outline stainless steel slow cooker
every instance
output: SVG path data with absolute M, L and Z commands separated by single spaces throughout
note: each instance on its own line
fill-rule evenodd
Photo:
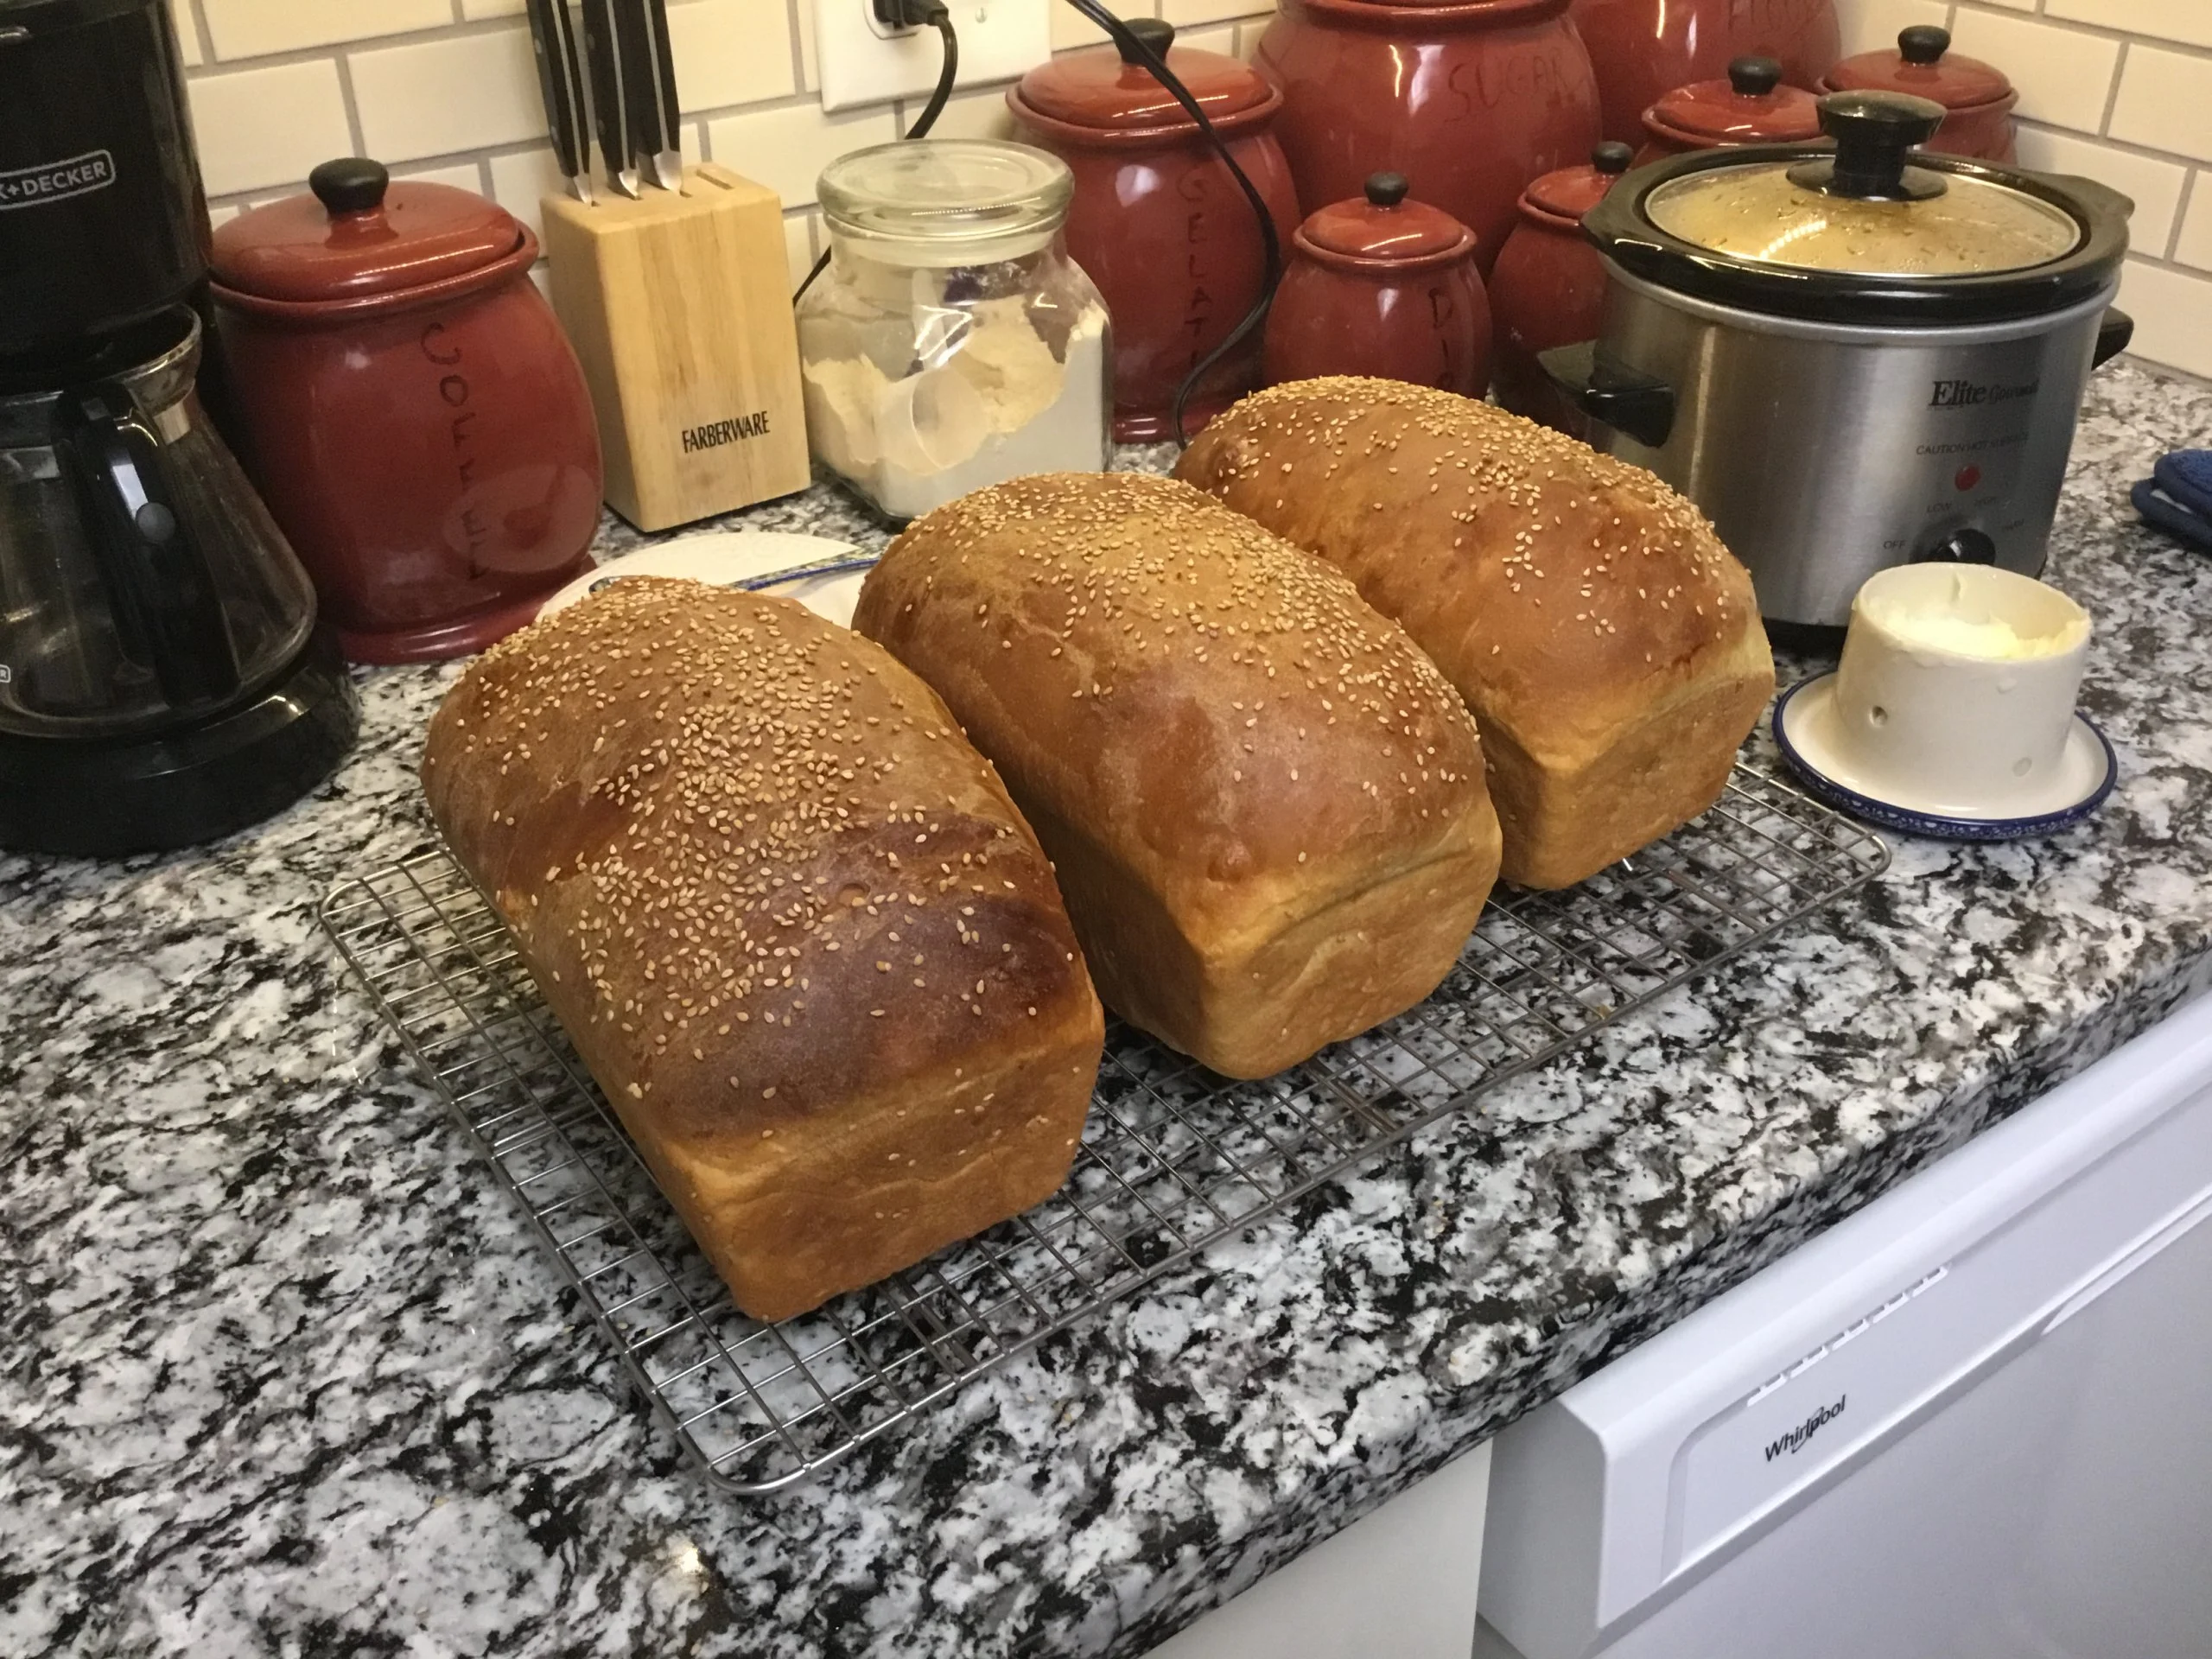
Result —
M 2041 571 L 2087 374 L 2127 344 L 2133 324 L 2111 306 L 2126 245 L 2127 199 L 2088 180 L 2047 175 L 1916 150 L 1943 118 L 1940 105 L 1891 93 L 1836 93 L 1821 100 L 1821 120 L 1834 147 L 1764 147 L 1685 155 L 1629 174 L 1586 219 L 1586 232 L 1604 256 L 1609 287 L 1599 339 L 1544 354 L 1545 369 L 1592 421 L 1592 442 L 1656 474 L 1697 503 L 1753 575 L 1764 614 L 1779 634 L 1808 629 L 1818 644 L 1846 623 L 1857 588 L 1878 569 L 1928 559 L 1994 563 L 2032 576 Z

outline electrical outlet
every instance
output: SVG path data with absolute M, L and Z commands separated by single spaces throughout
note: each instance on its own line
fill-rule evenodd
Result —
M 927 95 L 936 85 L 942 67 L 942 38 L 932 26 L 893 29 L 876 19 L 873 0 L 813 0 L 823 109 L 831 112 L 864 104 Z M 960 48 L 957 86 L 1013 79 L 1050 56 L 1049 6 L 1059 0 L 950 0 L 950 14 Z

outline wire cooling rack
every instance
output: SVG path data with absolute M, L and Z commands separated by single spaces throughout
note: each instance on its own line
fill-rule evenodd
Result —
M 496 912 L 450 856 L 439 849 L 340 883 L 321 906 L 321 921 L 466 1132 L 516 1198 L 657 1415 L 715 1484 L 749 1495 L 784 1487 L 912 1419 L 964 1382 L 1173 1268 L 1199 1251 L 1655 997 L 1863 885 L 1889 862 L 1882 840 L 1757 771 L 1740 766 L 1719 803 L 1689 826 L 1573 889 L 1556 893 L 1500 889 L 1452 976 L 1427 1001 L 1394 1021 L 1262 1082 L 1225 1080 L 1128 1027 L 1112 1026 L 1087 1128 L 1069 1183 L 1041 1206 L 875 1287 L 772 1326 L 741 1314 L 654 1184 L 524 971 Z

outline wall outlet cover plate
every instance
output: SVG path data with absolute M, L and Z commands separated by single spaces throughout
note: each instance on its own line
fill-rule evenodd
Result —
M 893 31 L 875 18 L 871 0 L 813 0 L 822 108 L 830 113 L 862 105 L 925 95 L 935 88 L 942 67 L 942 47 L 938 31 L 926 26 Z M 1012 79 L 1051 55 L 1049 6 L 1059 0 L 951 0 L 950 16 L 960 46 L 956 87 Z

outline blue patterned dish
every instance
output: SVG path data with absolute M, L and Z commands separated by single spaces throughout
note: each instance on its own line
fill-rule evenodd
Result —
M 2074 828 L 2093 816 L 2111 793 L 2118 779 L 2118 760 L 2108 740 L 2086 715 L 2075 713 L 2069 747 L 2101 755 L 2101 767 L 2092 767 L 2095 780 L 2080 798 L 2057 810 L 2025 817 L 1974 818 L 1931 814 L 1875 799 L 1835 781 L 1809 759 L 1792 735 L 1789 710 L 1801 694 L 1834 679 L 1833 670 L 1800 681 L 1779 697 L 1771 717 L 1772 732 L 1782 757 L 1796 778 L 1811 796 L 1866 823 L 1899 833 L 1931 838 L 1979 842 L 2007 841 L 2052 835 Z

